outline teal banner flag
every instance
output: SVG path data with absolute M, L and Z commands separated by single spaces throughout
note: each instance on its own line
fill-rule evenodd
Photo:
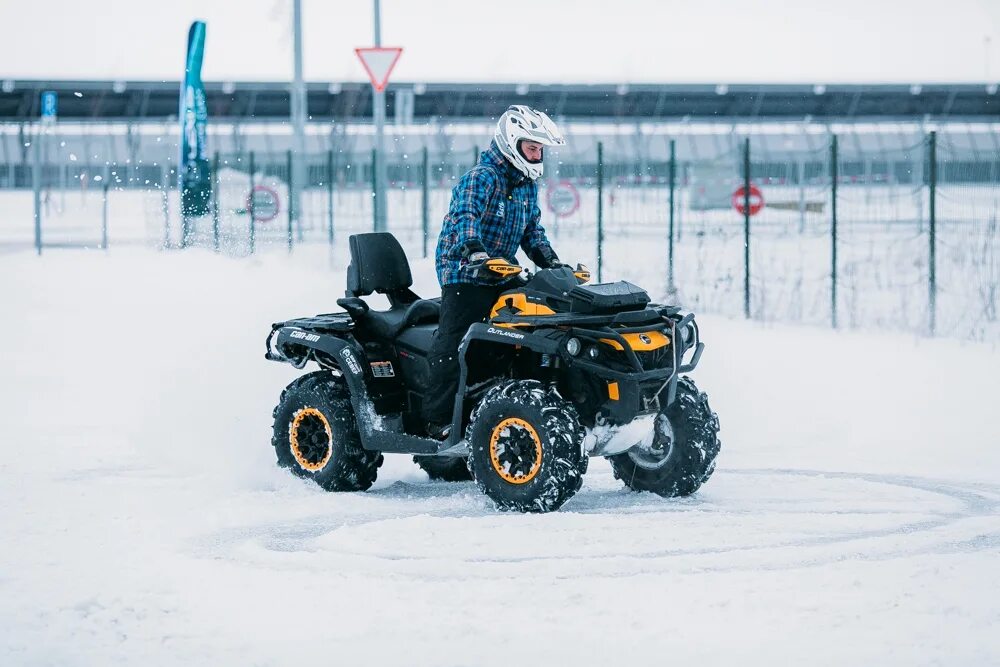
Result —
M 181 190 L 181 210 L 184 218 L 206 215 L 210 212 L 212 181 L 207 153 L 206 139 L 208 114 L 204 87 L 201 76 L 207 25 L 201 21 L 194 21 L 191 26 L 188 35 L 185 74 L 181 85 L 179 118 L 181 123 L 181 148 L 179 178 Z

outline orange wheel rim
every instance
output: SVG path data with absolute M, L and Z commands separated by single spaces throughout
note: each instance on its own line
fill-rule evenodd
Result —
M 299 410 L 295 413 L 289 428 L 289 437 L 291 451 L 296 461 L 301 468 L 309 472 L 317 472 L 325 467 L 332 457 L 332 429 L 324 414 L 315 408 L 307 407 Z
M 528 422 L 519 418 L 511 417 L 503 420 L 494 427 L 490 440 L 490 458 L 494 471 L 503 479 L 509 483 L 518 485 L 528 483 L 536 477 L 542 465 L 542 443 L 535 428 Z

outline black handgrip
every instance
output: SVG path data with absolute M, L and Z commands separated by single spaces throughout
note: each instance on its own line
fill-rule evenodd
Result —
M 360 298 L 351 296 L 337 299 L 336 303 L 347 311 L 350 316 L 355 322 L 359 322 L 369 311 L 369 307 L 367 303 Z

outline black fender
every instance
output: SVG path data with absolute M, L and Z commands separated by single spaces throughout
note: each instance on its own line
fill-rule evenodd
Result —
M 346 375 L 363 376 L 363 367 L 360 360 L 364 359 L 363 351 L 351 335 L 340 336 L 324 333 L 285 323 L 274 324 L 266 342 L 267 350 L 266 358 L 291 364 L 301 369 L 309 360 L 318 360 L 318 356 L 307 351 L 320 352 L 327 364 L 333 364 Z M 292 346 L 306 348 L 307 354 L 300 356 L 289 355 L 288 351 Z M 350 354 L 344 354 L 344 349 L 351 350 Z
M 559 341 L 540 333 L 518 331 L 512 327 L 503 327 L 488 323 L 476 323 L 471 326 L 461 341 L 459 348 L 459 365 L 460 369 L 459 384 L 453 409 L 452 431 L 449 440 L 456 442 L 461 439 L 463 410 L 467 392 L 468 363 L 467 357 L 471 344 L 477 341 L 485 341 L 527 348 L 543 354 L 559 354 Z
M 479 340 L 524 347 L 545 354 L 556 354 L 559 350 L 559 344 L 557 340 L 548 335 L 547 331 L 529 332 L 523 331 L 516 328 L 499 326 L 489 323 L 478 323 L 472 325 L 464 337 L 459 349 L 462 354 L 459 362 L 464 364 L 465 353 L 472 342 Z
M 267 340 L 267 359 L 293 364 L 297 368 L 302 368 L 312 359 L 324 367 L 336 366 L 347 383 L 358 422 L 363 445 L 374 429 L 374 411 L 368 396 L 364 369 L 369 366 L 364 351 L 350 334 L 342 337 L 326 333 L 321 333 L 297 326 L 279 323 L 273 326 L 272 331 Z M 299 356 L 290 356 L 286 353 L 292 346 L 306 349 L 306 354 Z
M 343 337 L 286 324 L 275 324 L 267 341 L 267 359 L 288 362 L 300 369 L 310 360 L 319 361 L 323 367 L 336 366 L 347 383 L 363 447 L 368 450 L 420 454 L 436 454 L 442 447 L 438 441 L 402 434 L 400 425 L 394 421 L 377 415 L 368 394 L 367 383 L 370 367 L 367 355 L 353 337 L 348 334 Z M 308 353 L 300 357 L 290 358 L 283 353 L 291 345 L 304 347 Z

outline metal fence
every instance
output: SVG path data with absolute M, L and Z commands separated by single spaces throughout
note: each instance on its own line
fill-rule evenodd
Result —
M 601 280 L 626 279 L 646 287 L 654 298 L 672 299 L 694 310 L 772 321 L 897 330 L 978 340 L 1000 341 L 997 306 L 1000 277 L 1000 143 L 995 126 L 893 131 L 880 127 L 808 127 L 791 133 L 736 126 L 691 138 L 666 125 L 657 133 L 603 135 L 599 129 L 546 156 L 546 178 L 539 184 L 543 222 L 561 257 L 589 264 Z M 213 156 L 215 182 L 211 215 L 188 221 L 179 220 L 175 176 L 170 164 L 0 164 L 0 196 L 6 201 L 0 247 L 114 246 L 132 243 L 161 247 L 202 246 L 233 255 L 325 245 L 336 268 L 347 264 L 346 236 L 373 228 L 372 151 L 332 149 L 308 154 L 305 184 L 291 184 L 288 151 L 219 152 Z M 394 152 L 388 160 L 388 225 L 412 258 L 431 256 L 452 187 L 489 141 L 487 136 L 458 150 L 431 141 Z M 289 206 L 292 188 L 301 193 L 300 211 Z M 37 173 L 40 193 L 36 200 L 28 188 Z

